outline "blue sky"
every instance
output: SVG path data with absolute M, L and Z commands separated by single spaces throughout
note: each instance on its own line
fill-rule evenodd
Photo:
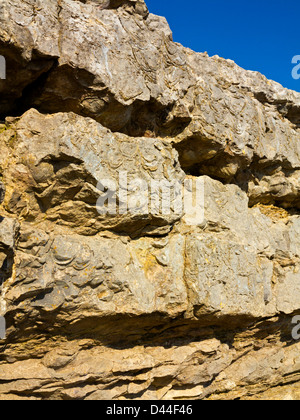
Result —
M 217 54 L 222 57 L 234 60 L 237 64 L 246 69 L 259 71 L 269 78 L 278 82 L 288 88 L 300 91 L 300 80 L 293 80 L 291 73 L 293 68 L 292 59 L 295 55 L 300 55 L 300 0 L 253 0 L 249 1 L 227 0 L 146 0 L 150 12 L 166 17 L 173 32 L 174 40 L 196 51 L 201 52 L 207 51 L 210 56 Z

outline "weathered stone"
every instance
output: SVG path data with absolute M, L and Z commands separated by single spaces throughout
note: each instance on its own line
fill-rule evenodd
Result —
M 172 149 L 169 144 L 159 139 L 145 138 L 131 138 L 122 134 L 114 134 L 93 120 L 72 114 L 56 114 L 52 116 L 45 116 L 31 109 L 18 121 L 11 123 L 9 137 L 7 130 L 0 141 L 2 149 L 7 151 L 0 158 L 0 164 L 5 170 L 5 182 L 12 187 L 17 178 L 19 182 L 7 192 L 4 205 L 7 211 L 28 220 L 38 222 L 48 221 L 74 228 L 75 232 L 91 235 L 103 230 L 110 230 L 137 235 L 143 231 L 149 234 L 166 234 L 175 222 L 180 219 L 182 212 L 176 212 L 176 183 L 180 184 L 184 178 L 184 174 L 179 165 L 177 152 Z M 171 211 L 164 215 L 157 211 L 150 211 L 156 193 L 158 203 L 162 202 L 162 191 L 154 188 L 156 182 L 170 184 Z M 120 190 L 127 190 L 124 205 L 123 214 L 117 199 L 121 197 Z M 141 197 L 139 182 L 145 182 L 147 189 L 145 197 Z M 103 203 L 103 208 L 96 202 L 101 198 L 110 197 L 110 204 Z M 115 183 L 115 190 L 108 184 L 109 190 L 105 191 L 106 181 Z M 15 140 L 12 146 L 11 137 Z M 132 213 L 126 210 L 132 208 Z
M 299 132 L 300 94 L 285 89 L 277 83 L 268 81 L 263 75 L 241 69 L 230 60 L 195 53 L 172 42 L 172 34 L 165 20 L 151 14 L 141 17 L 137 10 L 147 10 L 143 1 L 107 2 L 92 1 L 85 4 L 79 1 L 63 0 L 58 3 L 46 0 L 40 3 L 5 0 L 2 6 L 0 52 L 7 56 L 7 65 L 11 70 L 6 81 L 0 81 L 1 103 L 1 113 L 18 112 L 18 108 L 25 110 L 33 106 L 44 112 L 72 111 L 95 119 L 114 131 L 121 131 L 133 136 L 154 135 L 168 136 L 180 153 L 180 160 L 183 168 L 193 173 L 209 175 L 227 181 L 234 181 L 246 189 L 250 183 L 249 194 L 254 205 L 258 202 L 258 194 L 262 195 L 266 204 L 275 204 L 299 208 Z M 35 18 L 34 9 L 38 11 L 39 19 Z
M 143 0 L 2 0 L 0 19 L 0 54 L 6 58 L 7 80 L 0 80 L 0 177 L 0 317 L 5 317 L 7 329 L 5 339 L 0 341 L 0 399 L 76 399 L 80 400 L 111 399 L 299 399 L 299 343 L 294 338 L 299 329 L 293 317 L 300 313 L 300 190 L 299 179 L 300 157 L 300 94 L 288 90 L 257 73 L 243 70 L 229 60 L 193 52 L 172 41 L 172 34 L 164 18 L 150 14 Z M 196 182 L 201 184 L 201 196 L 196 198 L 196 218 L 192 217 L 182 200 L 191 195 Z M 166 183 L 170 193 L 169 212 L 162 205 Z

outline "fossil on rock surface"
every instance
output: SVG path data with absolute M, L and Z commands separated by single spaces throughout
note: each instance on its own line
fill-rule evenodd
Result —
M 257 73 L 244 70 L 231 61 L 194 52 L 174 42 L 166 19 L 150 14 L 143 0 L 0 0 L 0 53 L 6 60 L 7 76 L 0 83 L 0 315 L 6 319 L 6 338 L 0 341 L 0 399 L 175 399 L 300 399 L 300 344 L 292 337 L 293 317 L 300 313 L 300 95 Z M 202 213 L 192 222 L 187 208 L 178 204 L 194 192 L 193 185 L 200 185 L 204 200 L 195 201 Z M 100 203 L 107 202 L 106 212 L 101 212 Z

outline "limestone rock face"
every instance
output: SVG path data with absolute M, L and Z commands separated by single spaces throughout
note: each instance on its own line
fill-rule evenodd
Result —
M 256 73 L 243 70 L 231 61 L 193 52 L 172 41 L 172 34 L 165 19 L 150 14 L 143 0 L 26 0 L 0 0 L 0 54 L 6 59 L 7 79 L 0 81 L 0 317 L 5 317 L 7 327 L 5 340 L 0 340 L 0 399 L 299 399 L 299 343 L 292 332 L 295 326 L 294 319 L 300 312 L 300 95 Z M 197 217 L 193 218 L 186 200 L 192 196 Z M 200 187 L 201 196 L 195 195 L 195 185 Z
M 140 233 L 157 234 L 168 233 L 172 224 L 183 214 L 174 208 L 175 192 L 171 191 L 171 213 L 161 217 L 159 210 L 149 212 L 147 199 L 138 200 L 135 186 L 138 180 L 150 185 L 156 183 L 173 182 L 174 187 L 183 180 L 185 175 L 179 165 L 177 152 L 166 141 L 149 138 L 137 138 L 133 143 L 131 138 L 122 134 L 113 133 L 90 118 L 84 118 L 71 113 L 45 116 L 31 109 L 19 120 L 15 120 L 7 127 L 3 135 L 1 167 L 5 168 L 6 184 L 12 185 L 17 176 L 19 187 L 7 192 L 5 206 L 9 212 L 17 213 L 25 220 L 38 222 L 46 219 L 72 228 L 77 232 L 91 235 L 109 229 L 135 235 Z M 125 194 L 135 216 L 114 212 L 99 214 L 100 210 L 96 205 L 98 199 L 103 195 L 103 199 L 111 194 L 111 207 L 122 204 L 113 199 L 114 191 L 112 182 L 117 188 L 128 190 Z M 110 181 L 106 192 L 104 180 Z

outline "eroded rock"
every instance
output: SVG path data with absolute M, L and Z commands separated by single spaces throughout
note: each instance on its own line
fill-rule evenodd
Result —
M 142 1 L 110 2 L 62 0 L 60 3 L 44 1 L 39 5 L 34 2 L 10 2 L 6 0 L 3 4 L 0 46 L 0 53 L 7 56 L 8 80 L 0 82 L 2 115 L 23 112 L 33 106 L 43 112 L 72 111 L 84 116 L 91 117 L 112 130 L 126 133 L 132 136 L 168 136 L 179 152 L 182 168 L 194 174 L 205 174 L 224 181 L 237 183 L 248 192 L 252 202 L 257 204 L 257 195 L 261 194 L 265 203 L 282 205 L 287 208 L 298 208 L 299 129 L 300 95 L 287 89 L 257 73 L 243 70 L 231 61 L 192 52 L 173 42 L 171 32 L 165 20 L 151 14 L 140 16 L 139 11 L 147 8 Z
M 1 146 L 4 151 L 1 158 L 1 165 L 5 170 L 5 182 L 13 187 L 7 192 L 4 205 L 7 211 L 28 220 L 39 222 L 48 221 L 73 228 L 76 232 L 91 235 L 104 230 L 112 230 L 137 236 L 141 232 L 149 234 L 166 234 L 182 214 L 175 209 L 176 194 L 176 183 L 181 183 L 184 177 L 184 173 L 179 166 L 177 153 L 163 140 L 148 138 L 131 138 L 122 134 L 113 133 L 91 119 L 80 117 L 74 114 L 56 114 L 52 116 L 45 116 L 31 109 L 21 119 L 14 122 L 2 135 Z M 170 184 L 170 192 L 171 208 L 168 214 L 161 214 L 158 207 L 157 211 L 150 211 L 155 194 L 160 204 L 162 192 L 159 188 L 154 190 L 155 182 Z M 120 190 L 124 190 L 124 210 L 122 214 L 122 203 L 117 202 L 121 196 Z M 142 187 L 141 182 L 145 183 L 147 191 L 140 193 Z M 103 206 L 97 201 L 102 198 Z M 104 202 L 106 197 L 110 204 Z
M 0 341 L 0 399 L 258 399 L 262 398 L 299 399 L 299 344 L 292 333 L 294 316 L 300 312 L 299 120 L 300 94 L 288 90 L 257 73 L 243 70 L 231 61 L 193 52 L 172 41 L 172 34 L 165 19 L 150 14 L 143 0 L 76 0 L 44 1 L 1 0 L 0 53 L 7 61 L 7 80 L 0 80 L 0 149 L 0 316 L 5 316 L 7 328 L 5 340 Z M 178 206 L 179 194 L 194 191 L 185 181 L 200 182 L 202 196 L 197 198 L 198 218 L 192 219 L 186 208 Z M 171 193 L 168 213 L 161 204 L 164 189 L 150 190 L 152 182 L 168 183 Z M 105 199 L 111 203 L 103 213 Z M 144 198 L 154 199 L 155 207 Z

